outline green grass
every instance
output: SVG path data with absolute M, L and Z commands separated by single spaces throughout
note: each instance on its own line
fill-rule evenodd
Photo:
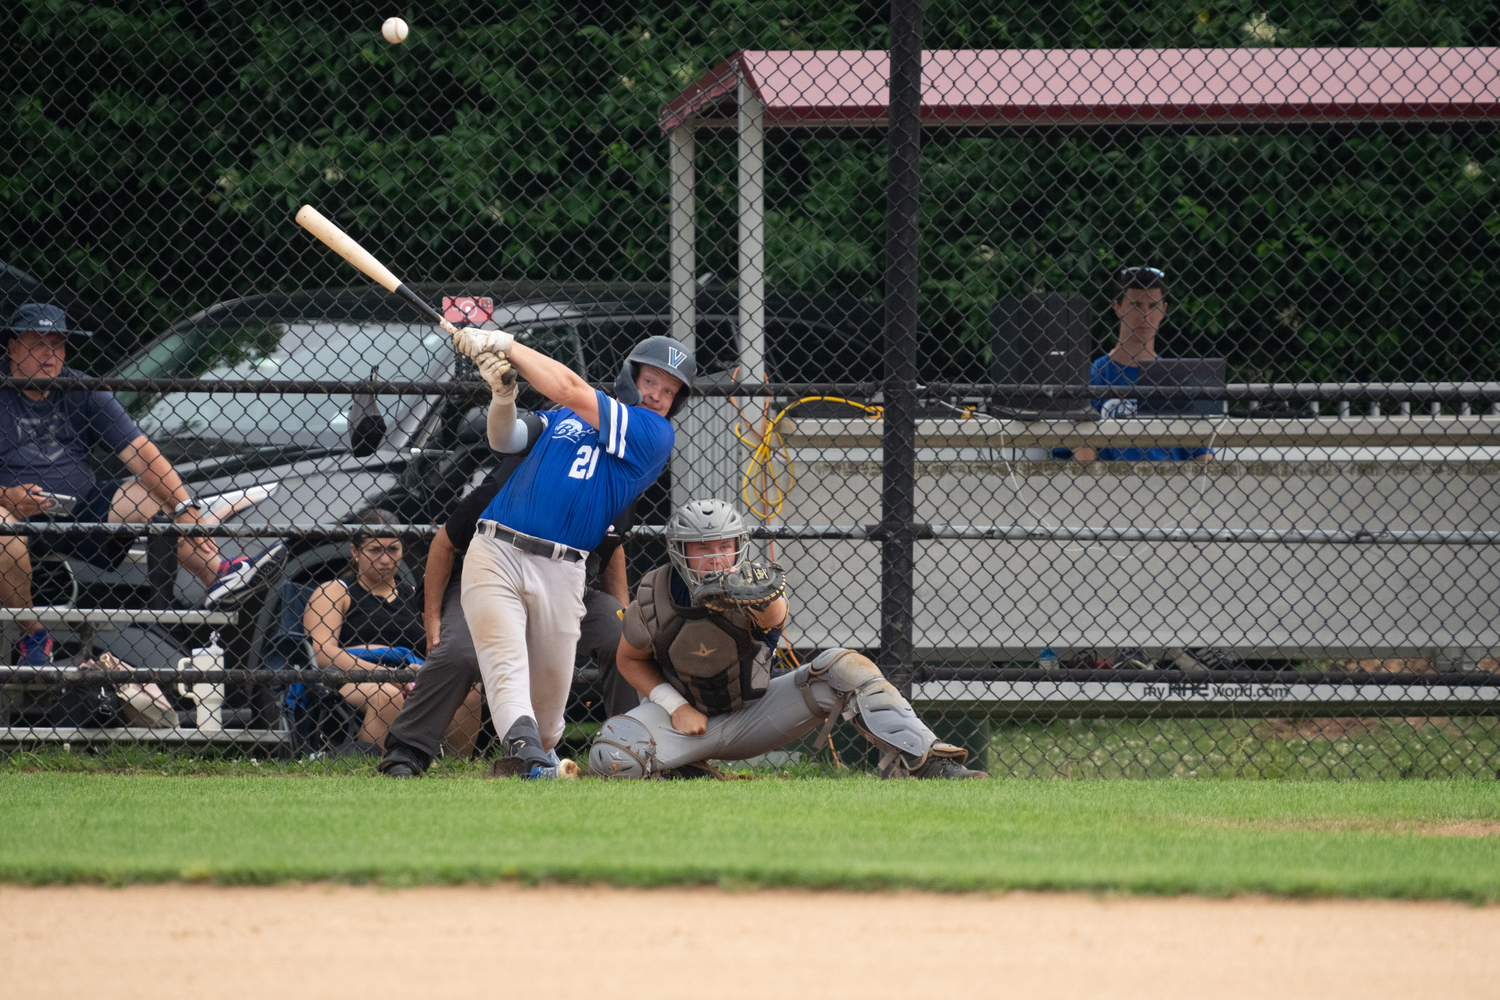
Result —
M 1252 778 L 1311 780 L 1495 777 L 1500 766 L 1500 721 L 1494 718 L 1414 719 L 1389 718 L 1354 720 L 1172 719 L 1077 719 L 1040 723 L 995 723 L 988 732 L 989 765 L 995 772 L 1037 778 L 1105 779 L 1128 778 Z M 969 746 L 979 746 L 983 739 L 967 738 Z
M 13 772 L 0 777 L 0 879 L 27 883 L 191 880 L 225 884 L 330 879 L 396 885 L 514 879 L 649 885 L 677 884 L 768 885 L 870 889 L 903 886 L 941 890 L 1046 889 L 1223 895 L 1251 891 L 1293 896 L 1370 896 L 1500 900 L 1500 836 L 1433 836 L 1459 823 L 1471 832 L 1500 829 L 1500 785 L 1493 781 L 1361 783 L 1223 782 L 1219 781 L 882 783 L 869 778 L 662 783 L 435 780 L 400 782 L 364 777 L 271 776 L 167 777 Z

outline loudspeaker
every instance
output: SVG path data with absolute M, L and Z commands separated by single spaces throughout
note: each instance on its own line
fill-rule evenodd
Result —
M 1047 292 L 999 301 L 993 309 L 992 380 L 998 383 L 1085 385 L 1089 383 L 1091 315 L 1087 299 L 1079 293 Z M 994 402 L 997 414 L 1025 419 L 1097 420 L 1088 397 L 1011 393 L 1001 393 Z

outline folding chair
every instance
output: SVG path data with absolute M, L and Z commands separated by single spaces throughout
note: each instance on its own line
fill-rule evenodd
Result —
M 287 685 L 280 694 L 280 703 L 291 739 L 293 756 L 337 756 L 352 748 L 362 723 L 361 714 L 346 702 L 337 691 L 325 685 L 299 682 Z M 263 665 L 269 669 L 286 670 L 316 667 L 316 654 L 301 620 L 314 587 L 284 580 L 279 591 L 280 603 L 278 625 L 267 638 L 262 657 Z

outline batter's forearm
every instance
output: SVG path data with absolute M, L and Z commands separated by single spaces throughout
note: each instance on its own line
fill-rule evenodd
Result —
M 572 410 L 594 427 L 598 427 L 598 405 L 594 390 L 579 376 L 561 363 L 521 344 L 516 344 L 510 351 L 509 358 L 512 365 L 541 394 L 556 403 Z
M 515 392 L 504 395 L 493 393 L 487 413 L 487 438 L 491 450 L 507 454 L 514 454 L 524 449 L 527 442 L 527 431 L 524 423 L 518 420 L 516 415 Z

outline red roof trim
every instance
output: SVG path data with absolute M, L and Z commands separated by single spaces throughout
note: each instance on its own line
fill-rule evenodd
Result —
M 1346 48 L 982 50 L 932 50 L 923 56 L 923 120 L 933 126 L 995 126 L 1085 124 L 1214 124 L 1228 121 L 1307 122 L 1500 119 L 1500 48 Z M 717 106 L 733 108 L 741 73 L 765 105 L 767 127 L 883 126 L 887 108 L 887 52 L 869 51 L 739 51 L 663 108 L 658 121 L 665 131 Z

